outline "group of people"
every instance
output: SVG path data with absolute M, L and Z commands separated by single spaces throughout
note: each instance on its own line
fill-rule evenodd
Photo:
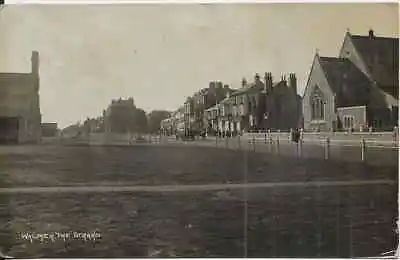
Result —
M 300 133 L 299 129 L 295 128 L 297 129 L 291 131 L 291 140 L 296 143 L 298 143 L 299 142 L 301 137 L 301 133 Z

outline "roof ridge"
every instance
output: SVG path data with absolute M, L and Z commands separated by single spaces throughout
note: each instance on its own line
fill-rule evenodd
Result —
M 397 40 L 400 38 L 398 37 L 379 36 L 376 36 L 374 35 L 372 39 L 384 39 L 393 40 Z M 351 34 L 351 38 L 352 37 L 367 38 L 368 39 L 371 37 L 367 35 L 357 35 Z
M 31 73 L 17 72 L 0 72 L 0 76 L 11 76 L 26 75 L 31 75 Z
M 318 57 L 322 60 L 320 61 L 325 61 L 323 60 L 328 61 L 326 60 L 335 61 L 348 61 L 348 58 L 342 57 L 335 57 L 323 56 Z

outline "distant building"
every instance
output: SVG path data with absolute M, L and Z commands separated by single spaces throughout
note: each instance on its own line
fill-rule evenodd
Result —
M 221 112 L 222 112 L 225 122 L 227 122 L 229 131 L 248 131 L 254 129 L 260 128 L 259 119 L 259 110 L 261 109 L 263 114 L 265 107 L 265 94 L 262 93 L 264 89 L 264 84 L 262 83 L 258 74 L 256 74 L 253 83 L 248 83 L 244 78 L 241 83 L 242 88 L 238 89 L 232 93 L 229 98 L 232 101 L 225 100 L 225 105 Z
M 172 135 L 174 132 L 174 127 L 173 118 L 169 117 L 170 118 L 166 118 L 161 121 L 160 124 L 161 133 L 164 135 Z
M 353 35 L 347 31 L 338 57 L 323 57 L 316 52 L 303 97 L 303 106 L 304 126 L 305 130 L 326 130 L 353 129 L 357 131 L 370 127 L 380 130 L 391 130 L 398 122 L 398 69 L 398 47 L 398 38 L 377 37 L 371 29 L 367 36 Z
M 263 118 L 259 118 L 260 125 L 265 129 L 287 131 L 291 129 L 302 128 L 302 102 L 300 97 L 297 92 L 297 79 L 294 73 L 289 73 L 288 81 L 284 74 L 279 82 L 273 83 L 272 73 L 266 73 L 264 77 L 265 81 L 266 104 L 266 108 L 264 113 Z
M 172 135 L 178 133 L 184 133 L 185 131 L 185 107 L 183 106 L 177 110 L 172 113 L 170 117 L 167 118 L 162 120 L 160 124 L 161 133 L 165 135 Z
M 39 52 L 33 51 L 31 58 L 31 73 L 0 73 L 0 142 L 26 143 L 27 142 L 38 142 L 41 137 L 41 117 L 39 95 Z
M 229 132 L 253 131 L 270 129 L 275 130 L 288 130 L 291 128 L 298 128 L 301 124 L 301 98 L 297 93 L 297 86 L 295 74 L 289 74 L 289 85 L 283 76 L 280 82 L 274 83 L 273 82 L 271 73 L 266 73 L 264 78 L 265 83 L 261 81 L 259 74 L 254 75 L 254 82 L 248 83 L 246 79 L 242 79 L 242 87 L 230 93 L 216 106 L 206 110 L 207 114 L 206 117 L 213 129 L 218 131 Z
M 187 128 L 198 132 L 203 131 L 210 127 L 207 121 L 204 120 L 205 116 L 204 112 L 208 109 L 222 101 L 228 93 L 232 93 L 233 91 L 228 85 L 224 84 L 220 81 L 211 81 L 208 88 L 204 88 L 197 92 L 191 97 L 187 101 L 185 104 L 186 106 L 186 121 Z
M 42 137 L 53 137 L 57 136 L 58 132 L 58 127 L 57 123 L 42 123 L 41 126 L 41 131 Z
M 192 97 L 188 97 L 184 103 L 184 130 L 186 134 L 191 131 L 194 127 L 195 118 L 194 117 L 194 100 Z
M 62 129 L 60 134 L 61 134 L 62 137 L 74 137 L 78 136 L 81 132 L 81 125 L 78 123 L 76 123 L 68 126 Z
M 183 106 L 178 109 L 178 110 L 173 113 L 172 112 L 173 123 L 173 127 L 174 131 L 181 133 L 183 133 L 185 130 L 185 113 L 184 115 L 185 110 L 184 106 Z
M 112 100 L 112 102 L 105 111 L 103 115 L 104 119 L 104 125 L 106 133 L 122 133 L 129 132 L 129 130 L 134 123 L 134 113 L 136 108 L 134 102 L 133 98 L 129 98 L 125 100 L 123 99 Z M 132 119 L 127 121 L 127 118 Z

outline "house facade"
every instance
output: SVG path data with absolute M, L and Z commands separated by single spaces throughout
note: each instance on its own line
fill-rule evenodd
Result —
M 194 100 L 192 97 L 188 97 L 185 102 L 184 105 L 184 128 L 185 134 L 187 134 L 193 129 L 195 120 L 194 113 Z
M 205 113 L 208 109 L 214 106 L 220 102 L 224 99 L 227 93 L 231 93 L 232 91 L 228 85 L 224 85 L 221 81 L 211 81 L 208 88 L 204 88 L 197 92 L 191 97 L 188 97 L 184 105 L 185 107 L 185 124 L 188 131 L 200 132 L 206 130 L 211 127 L 210 122 L 206 121 L 207 116 Z
M 268 129 L 275 130 L 288 130 L 292 128 L 300 127 L 301 117 L 301 98 L 297 93 L 297 86 L 295 74 L 290 74 L 289 79 L 289 85 L 283 76 L 280 81 L 274 84 L 271 73 L 265 73 L 264 82 L 261 81 L 259 74 L 255 74 L 253 82 L 248 83 L 246 79 L 242 79 L 241 88 L 237 89 L 230 93 L 220 102 L 216 105 L 206 110 L 205 119 L 213 130 L 232 133 L 264 130 Z
M 58 133 L 58 124 L 56 123 L 42 123 L 41 126 L 42 137 L 55 137 Z
M 290 73 L 287 80 L 286 75 L 282 76 L 280 81 L 273 83 L 272 73 L 266 73 L 264 77 L 265 82 L 266 108 L 264 113 L 264 117 L 259 119 L 264 121 L 262 129 L 277 130 L 287 131 L 291 129 L 302 128 L 302 107 L 301 105 L 302 101 L 297 92 L 297 79 L 295 73 Z
M 316 52 L 303 97 L 304 130 L 331 131 L 346 129 L 357 131 L 372 127 L 378 130 L 390 130 L 398 123 L 398 38 L 377 37 L 371 29 L 367 36 L 353 35 L 347 31 L 338 57 L 325 57 Z
M 229 121 L 233 131 L 246 131 L 258 129 L 261 127 L 262 118 L 264 114 L 265 108 L 265 93 L 264 84 L 262 83 L 258 74 L 254 76 L 254 83 L 248 83 L 246 79 L 242 79 L 241 83 L 242 87 L 234 92 L 231 96 L 231 110 L 229 115 L 231 118 Z
M 39 87 L 40 83 L 39 76 L 39 52 L 33 51 L 31 58 L 31 73 L 0 73 L 0 142 L 24 143 L 31 142 L 39 142 L 41 138 L 41 118 L 39 94 Z
M 184 133 L 185 129 L 185 108 L 186 107 L 182 106 L 171 114 L 171 116 L 160 121 L 160 129 L 162 134 L 165 135 L 171 135 L 179 133 Z

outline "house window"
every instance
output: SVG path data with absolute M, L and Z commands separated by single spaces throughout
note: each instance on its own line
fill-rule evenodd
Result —
M 310 101 L 311 107 L 311 119 L 314 120 L 324 120 L 325 116 L 325 104 L 322 92 L 320 91 L 318 87 L 316 87 L 312 95 L 311 96 L 311 103 Z
M 252 109 L 253 113 L 255 113 L 257 109 L 257 101 L 255 97 L 253 97 L 253 108 Z

